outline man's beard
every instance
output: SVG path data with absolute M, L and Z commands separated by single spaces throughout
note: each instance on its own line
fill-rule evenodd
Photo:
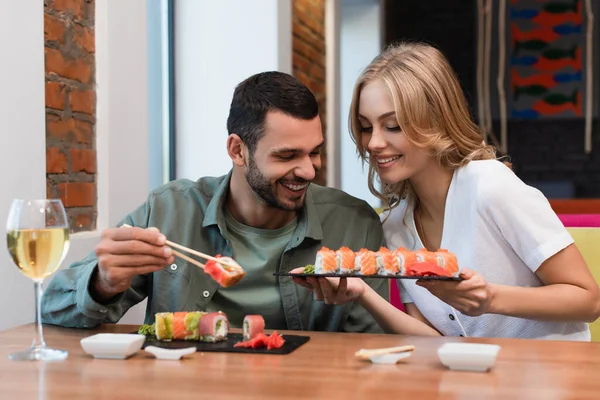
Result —
M 268 179 L 260 170 L 254 162 L 254 158 L 252 155 L 249 159 L 248 169 L 246 173 L 246 180 L 250 187 L 261 200 L 271 207 L 287 211 L 298 211 L 303 208 L 304 202 L 303 195 L 291 200 L 287 202 L 281 202 L 277 196 L 277 185 L 281 180 L 276 181 L 274 184 L 271 184 Z M 294 179 L 294 184 L 304 184 L 308 181 L 300 179 Z

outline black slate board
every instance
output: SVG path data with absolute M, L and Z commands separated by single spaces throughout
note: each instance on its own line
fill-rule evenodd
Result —
M 190 340 L 174 340 L 169 342 L 161 341 L 147 337 L 142 347 L 152 346 L 169 349 L 178 349 L 192 347 L 196 347 L 198 352 L 221 352 L 244 353 L 267 354 L 276 354 L 281 355 L 290 353 L 309 341 L 310 336 L 290 335 L 281 335 L 285 341 L 283 346 L 278 349 L 267 350 L 266 348 L 260 348 L 256 349 L 240 347 L 234 348 L 235 344 L 244 340 L 242 334 L 236 333 L 229 333 L 226 341 L 214 343 L 208 343 Z
M 344 274 L 335 273 L 321 274 L 292 273 L 292 272 L 275 272 L 274 275 L 277 276 L 284 276 L 304 278 L 309 277 L 333 277 L 360 278 L 364 278 L 399 279 L 427 280 L 455 281 L 459 281 L 464 280 L 460 277 L 436 276 L 411 276 L 389 275 L 380 275 L 376 274 L 372 275 Z

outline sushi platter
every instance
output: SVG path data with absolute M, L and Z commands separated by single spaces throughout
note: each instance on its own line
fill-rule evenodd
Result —
M 399 279 L 444 280 L 456 281 L 463 280 L 459 276 L 458 263 L 455 254 L 443 249 L 433 252 L 423 249 L 416 251 L 412 251 L 402 248 L 391 250 L 383 247 L 376 251 L 365 249 L 355 252 L 347 247 L 342 247 L 336 251 L 323 246 L 317 253 L 314 265 L 306 265 L 302 271 L 288 272 L 276 272 L 274 276 L 287 276 L 303 278 L 310 277 L 349 277 Z
M 226 315 L 222 312 L 212 312 L 192 311 L 190 312 L 163 312 L 155 314 L 155 322 L 151 325 L 142 325 L 136 333 L 147 336 L 141 348 L 152 347 L 167 349 L 182 349 L 194 347 L 201 352 L 224 352 L 274 354 L 289 354 L 310 340 L 309 336 L 293 335 L 280 335 L 275 331 L 269 335 L 264 332 L 265 321 L 261 315 L 247 315 L 243 322 L 243 334 L 229 332 L 229 322 Z

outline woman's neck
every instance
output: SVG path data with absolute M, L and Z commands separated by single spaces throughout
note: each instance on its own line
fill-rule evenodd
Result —
M 453 176 L 453 172 L 440 166 L 436 163 L 409 180 L 412 188 L 416 196 L 417 206 L 420 210 L 420 217 L 428 219 L 437 222 L 443 222 L 444 218 L 446 199 Z

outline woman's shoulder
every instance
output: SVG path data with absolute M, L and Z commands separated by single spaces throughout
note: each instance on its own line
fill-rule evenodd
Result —
M 511 193 L 519 192 L 523 190 L 528 190 L 530 187 L 523 182 L 509 167 L 502 162 L 497 160 L 476 160 L 469 163 L 457 171 L 457 176 L 461 191 L 475 193 L 480 200 L 486 202 L 498 198 L 502 198 Z

